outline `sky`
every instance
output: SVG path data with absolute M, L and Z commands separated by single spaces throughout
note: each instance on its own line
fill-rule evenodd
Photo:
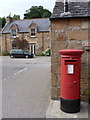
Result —
M 54 7 L 55 3 L 56 0 L 0 0 L 0 17 L 5 17 L 9 15 L 11 12 L 11 16 L 15 15 L 13 14 L 20 15 L 20 16 L 22 20 L 24 16 L 23 15 L 26 11 L 27 10 L 33 6 L 39 6 L 40 5 L 52 12 Z

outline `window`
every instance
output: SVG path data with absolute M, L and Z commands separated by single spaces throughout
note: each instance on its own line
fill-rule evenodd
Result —
M 35 29 L 31 29 L 31 37 L 35 37 Z
M 12 49 L 16 49 L 16 44 L 12 43 Z
M 12 43 L 12 49 L 16 49 L 16 44 L 14 40 Z
M 11 31 L 12 35 L 12 37 L 16 37 L 16 29 L 12 29 Z

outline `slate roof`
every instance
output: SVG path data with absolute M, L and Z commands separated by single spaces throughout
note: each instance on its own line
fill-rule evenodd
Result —
M 65 18 L 70 17 L 90 17 L 90 1 L 86 2 L 88 1 L 84 2 L 75 2 L 69 1 L 68 4 L 68 12 L 72 13 L 68 16 L 61 16 L 62 13 L 64 13 L 64 2 L 63 4 L 62 0 L 57 0 L 55 4 L 55 6 L 53 10 L 53 14 L 52 14 L 51 18 L 58 18 L 67 17 Z
M 28 28 L 32 22 L 36 24 L 38 28 L 38 32 L 44 32 L 49 31 L 50 23 L 50 22 L 49 18 L 42 18 L 40 19 L 29 19 L 19 20 L 15 20 L 10 23 L 7 24 L 3 30 L 2 33 L 10 33 L 10 28 L 13 24 L 17 24 L 15 25 L 17 26 L 19 31 L 17 32 L 28 32 Z

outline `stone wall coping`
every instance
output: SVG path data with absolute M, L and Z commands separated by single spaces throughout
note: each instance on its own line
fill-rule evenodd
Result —
M 90 18 L 90 16 L 66 16 L 62 17 L 51 17 L 50 20 L 59 19 L 57 20 L 62 19 L 69 19 L 82 18 Z

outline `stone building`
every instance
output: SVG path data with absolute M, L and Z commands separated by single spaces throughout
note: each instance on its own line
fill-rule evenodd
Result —
M 50 22 L 49 18 L 32 19 L 16 20 L 12 20 L 12 19 L 9 15 L 7 18 L 7 22 L 5 26 L 2 31 L 2 40 L 1 51 L 4 52 L 10 52 L 11 49 L 13 49 L 17 48 L 17 46 L 15 42 L 18 40 L 26 40 L 28 43 L 28 50 L 33 53 L 36 54 L 40 54 L 48 48 L 50 48 L 51 37 L 50 34 Z
M 1 53 L 1 36 L 2 24 L 2 20 L 0 18 L 0 55 Z
M 72 1 L 70 0 L 69 1 L 64 3 L 63 0 L 56 0 L 55 6 L 53 10 L 53 13 L 50 19 L 51 21 L 51 35 L 52 33 L 51 46 L 52 51 L 51 60 L 51 98 L 54 99 L 58 99 L 60 95 L 60 57 L 58 51 L 64 49 L 77 49 L 84 50 L 85 52 L 82 57 L 81 64 L 81 99 L 87 101 L 90 95 L 90 35 L 89 30 L 90 30 L 89 26 L 90 22 L 90 2 L 87 0 L 76 2 L 77 0 Z M 89 100 L 90 102 L 90 99 Z

